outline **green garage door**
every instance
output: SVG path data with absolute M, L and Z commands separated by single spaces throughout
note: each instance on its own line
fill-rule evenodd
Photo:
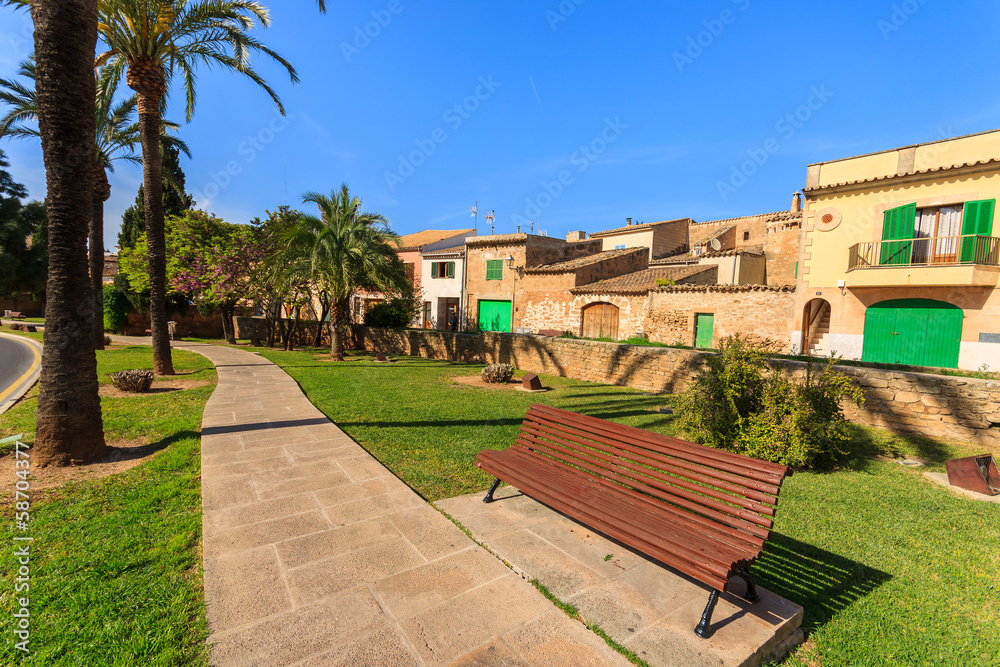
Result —
M 478 324 L 481 331 L 511 332 L 511 302 L 498 300 L 479 300 L 479 315 Z
M 963 319 L 961 308 L 945 302 L 923 299 L 895 299 L 875 304 L 867 309 L 865 317 L 863 361 L 911 365 L 956 368 L 958 361 Z

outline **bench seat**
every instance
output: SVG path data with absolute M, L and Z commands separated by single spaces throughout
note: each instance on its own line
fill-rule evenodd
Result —
M 741 578 L 747 583 L 747 599 L 755 601 L 756 595 L 748 569 L 760 554 L 772 527 L 780 487 L 789 470 L 784 466 L 730 453 L 537 403 L 530 408 L 514 444 L 505 451 L 483 450 L 477 457 L 476 466 L 498 479 L 484 500 L 488 503 L 501 479 L 548 506 L 709 586 L 713 590 L 697 633 L 704 637 L 719 592 L 727 590 L 731 576 Z

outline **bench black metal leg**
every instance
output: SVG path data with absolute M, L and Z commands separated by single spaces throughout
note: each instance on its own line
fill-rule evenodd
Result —
M 754 603 L 758 602 L 760 599 L 750 574 L 749 569 L 745 568 L 736 572 L 737 576 L 744 580 L 746 584 L 746 595 L 744 596 L 749 602 Z
M 483 500 L 484 503 L 490 503 L 494 501 L 493 495 L 502 481 L 497 477 L 495 481 L 490 488 Z
M 704 610 L 700 621 L 693 632 L 700 637 L 705 638 L 709 635 L 708 628 L 711 622 L 711 618 L 718 599 L 719 593 L 717 590 L 713 590 L 710 595 L 708 602 Z

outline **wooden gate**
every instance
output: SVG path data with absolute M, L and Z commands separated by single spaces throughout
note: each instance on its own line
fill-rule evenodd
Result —
M 587 338 L 609 338 L 614 341 L 618 341 L 619 308 L 609 303 L 594 303 L 583 309 L 583 316 L 582 337 Z

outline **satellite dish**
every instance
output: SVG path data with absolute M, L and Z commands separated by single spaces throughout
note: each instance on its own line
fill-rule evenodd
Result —
M 718 251 L 720 250 L 722 246 L 720 242 L 717 238 L 713 238 L 712 240 L 711 238 L 710 244 L 713 250 Z

